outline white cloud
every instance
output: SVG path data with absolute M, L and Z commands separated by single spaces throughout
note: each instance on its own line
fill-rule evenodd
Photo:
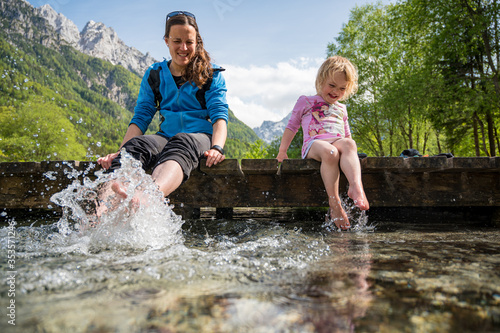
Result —
M 228 90 L 227 97 L 229 106 L 236 116 L 239 119 L 252 128 L 260 126 L 264 120 L 278 121 L 285 117 L 292 109 L 300 95 L 312 95 L 316 94 L 314 83 L 316 76 L 317 70 L 324 59 L 316 59 L 303 58 L 279 63 L 274 66 L 252 66 L 246 67 L 230 65 L 222 65 L 226 70 L 224 74 Z

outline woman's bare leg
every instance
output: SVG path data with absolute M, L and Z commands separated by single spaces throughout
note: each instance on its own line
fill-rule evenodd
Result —
M 153 179 L 163 193 L 165 197 L 167 196 L 175 190 L 181 185 L 184 178 L 184 174 L 180 165 L 180 164 L 173 160 L 168 160 L 155 168 L 152 174 Z

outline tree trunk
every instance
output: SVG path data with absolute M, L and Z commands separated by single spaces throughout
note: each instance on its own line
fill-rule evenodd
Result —
M 490 149 L 490 157 L 492 157 L 496 156 L 495 140 L 494 135 L 494 121 L 491 112 L 491 110 L 488 110 L 487 113 L 488 136 L 488 137 Z
M 480 145 L 479 141 L 478 124 L 478 118 L 476 110 L 473 114 L 473 124 L 474 138 L 474 142 L 476 157 L 479 157 L 480 155 Z
M 438 149 L 438 154 L 442 153 L 442 150 L 440 142 L 439 133 L 440 132 L 436 131 L 436 138 Z
M 409 147 L 406 148 L 412 148 L 414 147 L 413 142 L 413 133 L 412 129 L 411 114 L 411 106 L 408 106 L 408 133 L 409 143 Z

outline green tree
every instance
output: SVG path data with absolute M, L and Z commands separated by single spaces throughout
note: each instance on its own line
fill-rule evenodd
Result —
M 287 151 L 288 158 L 293 159 L 301 159 L 301 151 L 303 143 L 303 133 L 301 128 L 294 137 Z M 281 143 L 281 138 L 277 138 L 271 142 L 267 148 L 265 158 L 276 158 L 279 152 L 279 148 Z
M 352 11 L 350 19 L 334 42 L 328 46 L 328 55 L 338 54 L 347 57 L 357 65 L 360 75 L 360 90 L 348 103 L 351 128 L 360 148 L 368 153 L 378 155 L 397 155 L 404 148 L 415 148 L 423 152 L 439 152 L 446 150 L 464 156 L 485 154 L 493 156 L 498 143 L 497 126 L 494 120 L 499 113 L 498 82 L 499 36 L 499 10 L 498 1 L 462 0 L 408 0 L 385 6 L 380 4 L 357 7 Z
M 242 158 L 247 159 L 261 159 L 266 157 L 267 153 L 267 148 L 268 146 L 263 140 L 259 139 L 254 142 L 254 143 L 250 145 L 249 149 L 244 153 Z
M 51 103 L 45 103 L 39 100 L 33 100 L 28 103 L 23 104 L 19 108 L 9 107 L 0 107 L 0 119 L 2 126 L 0 129 L 0 150 L 3 154 L 0 158 L 3 161 L 39 161 L 55 159 L 84 160 L 86 153 L 86 149 L 78 139 L 78 134 L 65 111 Z
M 499 99 L 500 93 L 498 66 L 500 54 L 499 33 L 500 13 L 498 0 L 489 1 L 473 0 L 432 1 L 416 0 L 409 0 L 403 4 L 408 23 L 419 29 L 426 28 L 430 31 L 427 39 L 430 46 L 426 55 L 426 67 L 428 71 L 442 78 L 441 95 L 434 95 L 433 104 L 440 112 L 432 115 L 431 119 L 436 127 L 445 130 L 447 142 L 451 149 L 465 155 L 482 155 L 495 156 L 498 143 L 497 125 L 494 120 L 499 115 L 500 107 Z
M 373 155 L 397 155 L 405 148 L 415 148 L 424 152 L 428 147 L 432 129 L 426 118 L 427 108 L 425 104 L 426 84 L 429 80 L 428 74 L 422 71 L 422 32 L 417 31 L 400 19 L 399 7 L 394 5 L 384 6 L 380 4 L 358 7 L 352 10 L 350 19 L 334 42 L 328 46 L 329 55 L 339 54 L 349 58 L 359 69 L 359 92 L 347 102 L 351 127 L 353 135 L 361 149 Z

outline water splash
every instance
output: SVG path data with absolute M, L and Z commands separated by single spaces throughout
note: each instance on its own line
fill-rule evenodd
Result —
M 52 196 L 50 200 L 63 208 L 63 216 L 57 223 L 58 234 L 52 236 L 52 241 L 74 247 L 83 252 L 114 248 L 146 249 L 151 248 L 156 249 L 166 247 L 183 242 L 181 231 L 182 219 L 173 212 L 171 207 L 166 203 L 162 193 L 149 175 L 144 172 L 139 162 L 123 151 L 121 161 L 121 168 L 111 173 L 100 171 L 95 172 L 95 180 L 91 179 L 86 172 L 81 172 L 74 170 L 65 172 L 67 177 L 74 180 L 68 187 Z M 121 184 L 126 192 L 126 197 L 121 196 L 111 190 L 110 186 L 113 182 Z
M 341 203 L 347 215 L 351 225 L 350 231 L 359 232 L 373 232 L 376 226 L 372 224 L 369 224 L 368 217 L 365 211 L 360 210 L 356 207 L 354 202 L 347 197 L 340 196 Z M 326 231 L 331 232 L 341 232 L 342 230 L 335 225 L 334 220 L 331 219 L 327 213 L 326 219 L 322 226 Z

